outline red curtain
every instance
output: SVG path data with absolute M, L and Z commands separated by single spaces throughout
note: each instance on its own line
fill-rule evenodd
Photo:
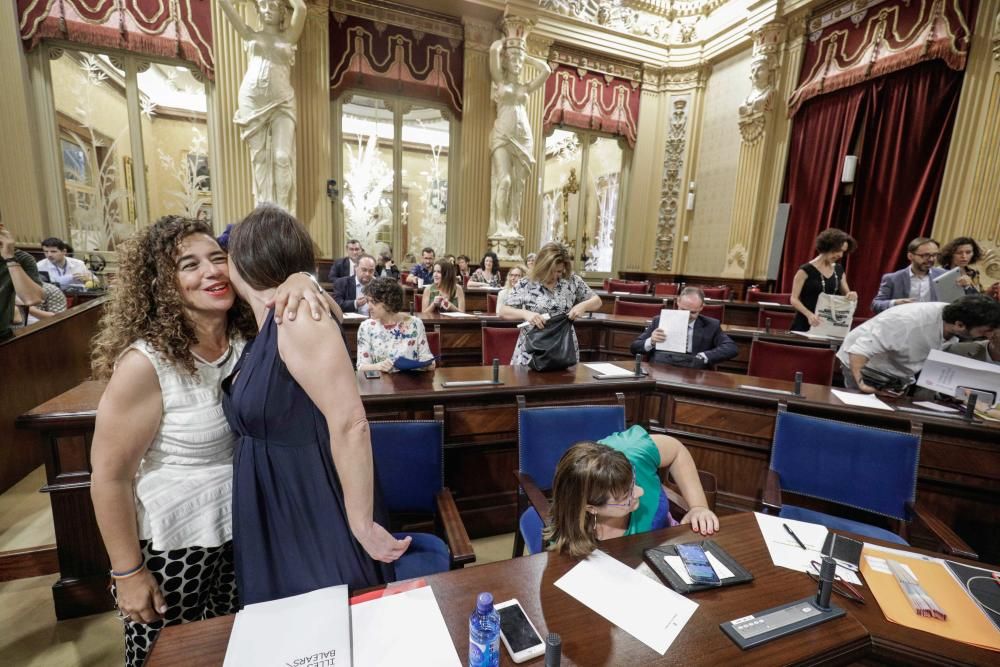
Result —
M 851 287 L 859 293 L 858 315 L 870 315 L 869 304 L 876 293 L 881 275 L 905 265 L 905 247 L 911 238 L 928 234 L 932 226 L 964 75 L 936 59 L 808 101 L 794 118 L 784 200 L 792 203 L 780 274 L 781 291 L 789 291 L 796 268 L 814 256 L 813 242 L 817 233 L 830 226 L 843 228 L 858 240 L 858 249 L 845 262 Z M 844 155 L 849 152 L 855 132 L 864 132 L 852 196 L 843 196 L 840 176 Z
M 782 292 L 790 292 L 792 280 L 799 266 L 813 258 L 815 237 L 822 230 L 835 225 L 840 196 L 839 183 L 844 156 L 849 154 L 857 129 L 857 117 L 869 96 L 866 86 L 856 86 L 845 90 L 808 101 L 796 115 L 792 130 L 786 180 L 784 201 L 790 203 L 789 217 L 779 277 Z
M 861 314 L 870 314 L 869 305 L 876 292 L 882 274 L 906 266 L 906 244 L 914 237 L 929 235 L 932 228 L 963 79 L 963 72 L 956 72 L 938 59 L 882 77 L 868 84 L 872 91 L 872 104 L 868 111 L 862 154 L 859 159 L 846 229 L 857 239 L 859 246 L 851 260 L 850 285 L 859 293 Z
M 566 126 L 584 129 L 595 129 L 625 137 L 630 146 L 634 148 L 636 142 L 640 101 L 640 82 L 573 67 L 558 63 L 545 83 L 545 104 L 543 112 L 544 132 L 548 133 L 555 126 Z

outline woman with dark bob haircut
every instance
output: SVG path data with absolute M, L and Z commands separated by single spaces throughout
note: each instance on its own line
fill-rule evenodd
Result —
M 940 263 L 942 267 L 949 270 L 959 266 L 961 276 L 956 280 L 958 284 L 964 288 L 966 294 L 976 294 L 982 292 L 982 287 L 980 282 L 979 271 L 970 267 L 981 259 L 982 253 L 981 249 L 977 242 L 971 237 L 959 237 L 952 240 L 943 247 L 940 252 Z
M 815 311 L 820 293 L 842 295 L 853 301 L 857 301 L 857 293 L 850 290 L 843 267 L 839 262 L 847 254 L 853 251 L 857 245 L 854 238 L 842 230 L 830 228 L 820 233 L 816 238 L 815 245 L 817 256 L 801 266 L 794 275 L 790 302 L 797 312 L 790 329 L 794 331 L 808 331 L 811 327 L 820 325 L 820 320 Z
M 397 540 L 382 527 L 383 513 L 375 507 L 372 456 L 369 429 L 348 352 L 335 319 L 331 316 L 319 321 L 300 317 L 277 326 L 267 305 L 273 288 L 288 275 L 315 268 L 314 245 L 306 229 L 292 215 L 273 205 L 261 205 L 232 229 L 229 242 L 230 277 L 238 293 L 249 303 L 260 331 L 223 387 L 225 415 L 239 439 L 234 459 L 233 523 L 236 576 L 244 605 L 295 595 L 334 585 L 347 584 L 353 589 L 378 585 L 394 578 L 390 564 L 405 552 L 411 539 Z
M 659 434 L 650 434 L 638 424 L 624 431 L 612 434 L 599 442 L 581 441 L 569 448 L 560 459 L 553 480 L 551 522 L 543 534 L 552 549 L 573 557 L 582 558 L 590 554 L 601 540 L 645 532 L 676 524 L 669 515 L 670 504 L 660 480 L 659 471 L 668 468 L 690 508 L 680 522 L 703 535 L 711 535 L 719 529 L 719 518 L 709 509 L 694 461 L 685 446 L 676 438 Z
M 384 372 L 395 372 L 395 359 L 402 358 L 417 361 L 429 361 L 433 359 L 429 346 L 423 322 L 418 318 L 401 311 L 403 307 L 403 290 L 400 284 L 390 278 L 376 278 L 369 282 L 364 293 L 368 297 L 370 318 L 361 323 L 357 337 L 357 370 L 362 371 L 378 370 Z M 434 370 L 433 362 L 420 370 Z
M 206 223 L 177 216 L 165 216 L 124 243 L 119 250 L 119 271 L 92 347 L 94 377 L 110 380 L 99 403 L 91 455 L 91 493 L 97 520 L 111 563 L 112 591 L 124 623 L 126 666 L 141 666 L 161 627 L 232 613 L 239 604 L 234 584 L 231 516 L 234 437 L 221 410 L 221 383 L 237 363 L 246 341 L 257 332 L 251 311 L 232 292 L 226 256 Z M 286 298 L 311 300 L 317 309 L 321 301 L 309 277 L 293 276 L 281 288 Z

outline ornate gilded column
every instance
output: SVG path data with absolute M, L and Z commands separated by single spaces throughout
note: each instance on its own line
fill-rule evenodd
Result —
M 993 250 L 990 260 L 979 263 L 984 286 L 1000 280 L 1000 0 L 983 0 L 980 4 L 971 43 L 959 105 L 954 127 L 932 235 L 943 243 L 959 235 L 973 236 L 984 248 Z
M 772 174 L 766 173 L 766 168 L 776 157 L 776 119 L 783 111 L 783 98 L 786 91 L 780 89 L 776 80 L 781 64 L 782 49 L 786 28 L 784 22 L 771 22 L 753 33 L 754 45 L 750 76 L 752 84 L 750 93 L 738 109 L 741 140 L 729 242 L 723 277 L 738 278 L 751 277 L 756 256 L 763 251 L 759 233 L 763 211 L 771 194 L 769 181 Z
M 446 230 L 446 249 L 455 254 L 467 254 L 477 262 L 485 248 L 489 225 L 490 205 L 490 135 L 494 114 L 490 93 L 489 46 L 496 37 L 493 22 L 463 18 L 464 33 L 463 114 L 461 124 L 459 164 L 455 186 L 448 189 L 455 194 L 453 202 L 449 207 L 449 218 Z
M 34 133 L 42 129 L 35 121 L 32 94 L 27 66 L 19 35 L 15 3 L 7 2 L 0 10 L 0 35 L 8 35 L 0 39 L 0 61 L 5 65 L 0 70 L 0 86 L 4 92 L 0 97 L 0 115 L 4 120 L 4 149 L 0 157 L 0 218 L 20 243 L 38 243 L 52 231 L 47 226 L 42 188 L 43 180 L 38 159 L 37 142 L 33 141 Z
M 309 229 L 311 235 L 325 258 L 334 255 L 331 203 L 326 194 L 326 180 L 332 177 L 329 77 L 329 0 L 310 0 L 305 28 L 299 41 L 295 64 L 292 74 L 297 103 L 296 149 L 297 157 L 297 216 Z
M 542 207 L 541 182 L 544 173 L 545 153 L 545 137 L 543 127 L 543 117 L 545 98 L 545 85 L 530 94 L 527 105 L 527 111 L 534 137 L 535 164 L 530 173 L 523 202 L 521 233 L 524 237 L 523 256 L 538 251 L 541 234 Z M 530 34 L 527 41 L 529 55 L 546 60 L 553 42 L 551 38 L 536 34 Z M 539 73 L 537 69 L 528 65 L 525 69 L 525 78 L 534 77 Z
M 249 155 L 240 137 L 238 128 L 233 122 L 233 116 L 238 105 L 238 92 L 248 61 L 241 39 L 222 12 L 219 3 L 212 2 L 213 37 L 213 54 L 215 66 L 215 80 L 210 93 L 210 117 L 211 167 L 213 192 L 213 216 L 217 230 L 221 231 L 227 224 L 237 221 L 253 209 L 252 177 Z M 235 6 L 250 26 L 256 26 L 256 11 L 251 3 L 239 3 Z

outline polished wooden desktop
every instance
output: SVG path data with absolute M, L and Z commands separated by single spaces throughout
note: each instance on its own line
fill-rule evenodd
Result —
M 663 657 L 553 585 L 555 581 L 575 565 L 574 559 L 547 552 L 428 577 L 462 665 L 468 661 L 468 621 L 477 593 L 490 590 L 498 601 L 517 598 L 541 634 L 557 632 L 563 641 L 562 665 L 693 665 L 880 664 L 996 664 L 996 653 L 912 630 L 886 621 L 867 587 L 863 589 L 868 602 L 864 606 L 834 595 L 833 603 L 847 610 L 847 616 L 743 652 L 718 628 L 720 623 L 815 594 L 816 586 L 806 575 L 773 565 L 752 513 L 723 516 L 721 531 L 712 538 L 755 576 L 751 583 L 690 595 L 700 605 L 691 620 Z M 196 664 L 208 667 L 223 664 L 234 616 L 165 628 L 154 645 L 147 667 L 169 667 Z M 631 567 L 641 563 L 643 550 L 666 542 L 679 543 L 702 539 L 686 526 L 603 542 L 600 548 Z M 501 665 L 514 664 L 503 648 Z M 545 661 L 541 657 L 524 664 L 539 665 Z

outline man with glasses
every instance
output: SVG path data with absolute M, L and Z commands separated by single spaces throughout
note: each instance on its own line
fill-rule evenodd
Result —
M 355 275 L 357 270 L 359 259 L 364 251 L 363 247 L 359 241 L 355 239 L 349 239 L 345 245 L 346 256 L 338 259 L 332 264 L 328 277 L 330 282 L 335 283 L 338 279 Z
M 872 311 L 878 313 L 900 304 L 922 302 L 936 302 L 938 298 L 933 279 L 945 272 L 944 268 L 934 267 L 939 254 L 939 244 L 931 238 L 919 237 L 909 242 L 907 255 L 910 265 L 898 271 L 886 274 L 882 277 L 878 292 L 871 304 Z

